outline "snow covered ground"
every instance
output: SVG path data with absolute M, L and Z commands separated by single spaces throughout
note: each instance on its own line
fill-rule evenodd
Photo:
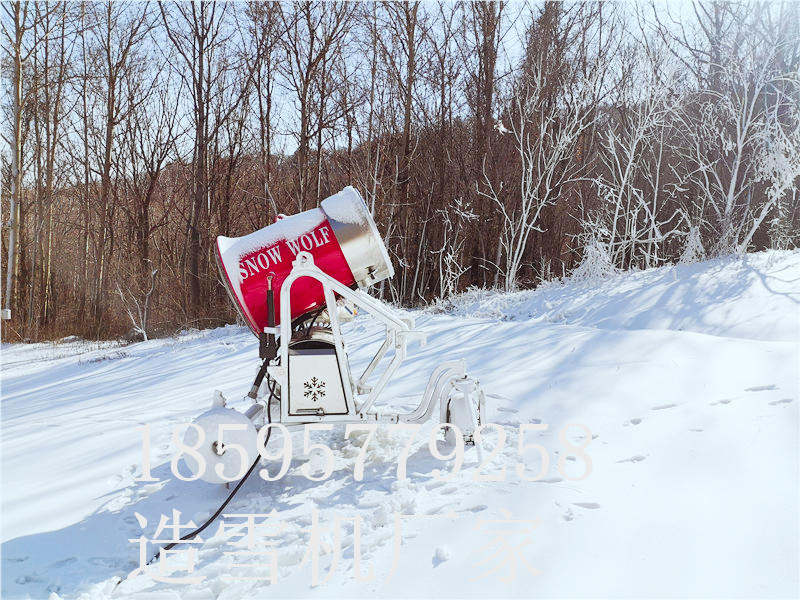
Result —
M 178 480 L 170 474 L 171 430 L 209 408 L 214 388 L 233 400 L 246 394 L 257 364 L 256 341 L 245 328 L 229 327 L 125 346 L 80 342 L 2 346 L 2 598 L 171 598 L 202 599 L 326 597 L 798 597 L 798 574 L 798 414 L 800 366 L 800 252 L 771 252 L 609 277 L 601 282 L 567 282 L 516 294 L 468 293 L 445 305 L 414 313 L 418 327 L 430 333 L 427 347 L 415 347 L 386 392 L 398 405 L 411 406 L 419 399 L 430 372 L 440 361 L 463 357 L 488 394 L 488 420 L 504 427 L 506 442 L 483 473 L 499 477 L 504 466 L 504 481 L 474 481 L 480 456 L 470 448 L 456 478 L 437 481 L 431 471 L 451 468 L 429 455 L 427 436 L 419 435 L 408 458 L 408 479 L 398 481 L 397 462 L 406 440 L 379 430 L 367 451 L 363 481 L 354 481 L 353 466 L 364 436 L 344 441 L 343 428 L 313 438 L 335 449 L 333 476 L 318 484 L 303 477 L 302 432 L 293 433 L 294 455 L 288 474 L 276 483 L 250 477 L 226 514 L 278 513 L 269 522 L 285 524 L 254 540 L 253 550 L 267 555 L 233 556 L 231 531 L 206 530 L 195 558 L 195 584 L 157 583 L 145 575 L 114 585 L 139 564 L 138 546 L 128 539 L 152 538 L 161 515 L 176 509 L 199 525 L 227 495 L 223 486 Z M 336 517 L 342 517 L 341 559 L 327 582 L 312 588 L 312 560 L 303 563 L 316 510 L 324 541 L 331 542 Z M 359 373 L 380 342 L 380 328 L 361 316 L 345 330 L 354 370 Z M 587 464 L 563 445 L 587 443 L 579 426 L 558 434 L 569 423 L 584 423 L 593 436 L 585 451 L 593 464 L 590 476 L 575 482 L 559 473 L 559 461 L 576 478 Z M 548 424 L 547 431 L 528 431 L 521 443 L 542 445 L 550 464 L 540 481 L 523 481 L 515 465 L 525 462 L 524 476 L 534 477 L 542 465 L 536 447 L 518 454 L 521 424 Z M 153 484 L 134 481 L 142 472 L 141 425 L 151 424 Z M 361 515 L 361 574 L 373 573 L 373 581 L 355 580 L 352 517 Z M 278 558 L 277 583 L 228 579 L 267 576 L 270 569 L 246 564 L 268 562 L 270 548 Z M 387 583 L 396 553 L 395 512 L 420 518 L 403 520 L 396 570 Z M 522 531 L 499 538 L 510 545 L 488 547 L 498 531 Z M 332 558 L 322 555 L 319 577 L 326 577 Z M 485 457 L 498 438 L 487 432 Z M 269 451 L 277 452 L 281 443 L 274 436 Z M 185 554 L 170 557 L 176 564 L 187 560 Z M 540 523 L 491 523 L 509 519 Z M 142 528 L 135 512 L 148 520 Z M 170 576 L 189 576 L 177 568 Z

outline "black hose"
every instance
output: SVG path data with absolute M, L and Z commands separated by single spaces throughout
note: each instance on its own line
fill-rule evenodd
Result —
M 215 521 L 255 469 L 261 459 L 260 454 L 255 460 L 243 477 L 234 488 L 226 499 L 220 506 L 216 512 L 201 526 L 195 530 L 181 537 L 179 541 L 170 543 L 159 550 L 147 563 L 147 565 L 151 564 L 160 553 L 162 549 L 168 551 L 180 543 L 198 535 Z M 271 396 L 267 403 L 266 410 L 268 424 L 272 423 L 271 419 L 270 402 L 272 398 L 272 390 L 270 389 Z M 269 428 L 264 443 L 265 448 L 268 443 L 273 429 Z
M 197 536 L 215 521 L 243 485 L 255 469 L 261 458 L 260 453 L 242 478 L 213 515 L 200 527 L 182 537 L 178 541 L 170 543 L 158 550 L 155 554 L 146 564 L 150 565 L 158 557 L 162 550 L 167 551 L 184 541 Z M 274 334 L 270 333 L 267 340 L 260 344 L 259 352 L 263 361 L 248 396 L 256 400 L 258 391 L 264 378 L 267 374 L 269 364 L 275 357 L 277 353 Z M 274 298 L 271 283 L 272 275 L 268 279 L 267 305 L 268 311 L 268 326 L 273 329 L 275 325 L 274 304 Z M 279 400 L 272 379 L 268 376 L 268 387 L 270 396 L 266 404 L 266 413 L 268 424 L 272 424 L 270 406 L 273 398 Z M 270 427 L 265 438 L 264 447 L 268 444 L 272 431 Z M 124 579 L 120 579 L 115 586 L 119 585 Z
M 268 368 L 270 361 L 270 357 L 265 358 L 257 374 L 253 384 L 247 396 L 254 400 L 257 400 L 258 391 L 264 378 L 267 373 Z

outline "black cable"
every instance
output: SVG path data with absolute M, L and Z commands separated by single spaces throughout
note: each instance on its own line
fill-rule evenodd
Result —
M 259 455 L 245 474 L 236 486 L 214 514 L 199 528 L 181 537 L 179 541 L 170 543 L 157 551 L 155 555 L 147 562 L 147 565 L 151 564 L 155 558 L 159 556 L 161 550 L 168 551 L 177 545 L 181 542 L 198 535 L 208 527 L 222 512 L 251 474 L 260 461 L 261 456 Z M 267 418 L 268 423 L 272 424 L 270 407 L 271 397 L 266 406 Z M 266 447 L 269 441 L 273 429 L 269 428 L 265 439 L 264 446 Z
M 274 397 L 280 402 L 280 398 L 276 392 L 273 379 L 267 375 L 268 364 L 275 358 L 277 348 L 274 344 L 274 338 L 271 333 L 267 344 L 263 344 L 260 335 L 260 355 L 264 359 L 248 396 L 255 400 L 257 399 L 257 392 L 265 376 L 267 376 L 267 383 L 270 395 L 265 407 L 268 425 L 272 423 L 271 416 L 271 402 Z M 261 457 L 260 453 L 242 478 L 213 515 L 200 527 L 182 537 L 177 542 L 172 542 L 161 548 L 157 552 L 145 565 L 150 565 L 160 554 L 162 550 L 167 551 L 184 541 L 197 536 L 215 521 L 253 472 L 260 461 Z M 268 323 L 271 328 L 275 326 L 273 291 L 271 287 L 272 275 L 268 280 L 267 306 L 268 310 Z M 264 444 L 265 449 L 270 439 L 272 429 L 268 428 Z M 124 577 L 115 584 L 115 589 L 125 579 Z M 265 346 L 266 352 L 262 353 L 261 346 Z M 322 309 L 314 317 L 318 317 Z
M 326 309 L 326 307 L 323 307 L 311 314 L 306 323 L 304 328 L 303 337 L 308 337 L 309 334 L 315 322 Z
M 280 397 L 277 392 L 275 387 L 275 383 L 272 378 L 268 378 L 267 385 L 269 390 L 270 396 L 270 400 L 273 398 L 280 401 Z
M 323 307 L 315 311 L 307 312 L 291 321 L 291 330 L 295 332 L 300 333 L 303 337 L 307 336 L 313 324 L 326 309 L 324 305 Z

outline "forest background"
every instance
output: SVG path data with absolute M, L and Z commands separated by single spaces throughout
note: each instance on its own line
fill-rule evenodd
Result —
M 636 269 L 768 248 L 794 248 L 800 241 L 800 2 L 521 3 L 497 2 L 163 2 L 3 2 L 2 11 L 3 152 L 2 157 L 2 285 L 5 341 L 56 339 L 70 334 L 95 339 L 124 336 L 137 339 L 234 322 L 237 317 L 220 282 L 212 253 L 216 235 L 241 236 L 272 223 L 277 214 L 305 211 L 348 184 L 359 189 L 383 234 L 398 275 L 371 292 L 402 307 L 426 304 L 474 286 L 510 290 L 533 287 L 587 264 L 596 270 Z

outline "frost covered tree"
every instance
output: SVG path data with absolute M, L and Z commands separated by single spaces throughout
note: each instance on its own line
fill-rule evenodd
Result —
M 493 182 L 484 169 L 485 190 L 478 192 L 493 201 L 501 217 L 500 243 L 504 262 L 497 266 L 502 270 L 505 290 L 515 290 L 519 271 L 525 259 L 528 242 L 533 231 L 543 231 L 539 221 L 545 207 L 554 204 L 562 188 L 579 177 L 580 165 L 576 157 L 579 137 L 592 123 L 591 102 L 594 95 L 596 81 L 579 76 L 577 82 L 566 91 L 555 104 L 551 102 L 545 65 L 542 59 L 531 64 L 512 100 L 512 108 L 507 112 L 508 134 L 512 137 L 520 168 L 516 185 L 511 186 Z
M 782 79 L 775 103 L 766 113 L 760 129 L 759 151 L 756 157 L 755 178 L 766 187 L 766 195 L 760 206 L 749 206 L 742 236 L 737 248 L 740 253 L 746 252 L 755 234 L 772 212 L 776 214 L 770 222 L 774 247 L 786 247 L 790 240 L 789 222 L 787 212 L 790 206 L 797 206 L 797 195 L 800 182 L 800 72 Z
M 663 180 L 664 162 L 663 158 L 669 144 L 669 134 L 676 106 L 676 98 L 672 89 L 673 76 L 661 55 L 654 55 L 637 48 L 632 48 L 630 61 L 625 65 L 626 79 L 617 86 L 616 106 L 622 107 L 609 119 L 599 136 L 598 173 L 593 180 L 600 200 L 597 210 L 581 219 L 582 228 L 590 240 L 600 240 L 606 245 L 612 263 L 623 268 L 641 265 L 645 268 L 659 264 L 663 257 L 659 255 L 659 246 L 672 236 L 680 235 L 683 222 L 680 211 L 668 209 L 673 192 Z
M 779 166 L 794 154 L 796 119 L 790 116 L 789 123 L 782 123 L 782 114 L 794 103 L 800 101 L 796 93 L 787 88 L 797 87 L 785 76 L 774 71 L 770 60 L 755 59 L 751 62 L 744 60 L 719 66 L 718 75 L 722 84 L 721 90 L 706 90 L 695 95 L 682 113 L 687 172 L 686 179 L 697 196 L 689 202 L 697 212 L 705 216 L 705 225 L 716 240 L 714 254 L 745 250 L 761 222 L 789 186 L 779 181 L 784 174 Z M 763 177 L 770 177 L 778 186 L 763 200 L 758 199 L 757 184 Z
M 767 218 L 793 185 L 784 186 L 777 180 L 787 172 L 774 167 L 785 159 L 791 160 L 793 135 L 797 127 L 795 109 L 800 100 L 797 84 L 799 42 L 796 33 L 800 16 L 797 5 L 787 4 L 697 3 L 693 3 L 696 19 L 695 27 L 682 27 L 671 33 L 662 25 L 661 33 L 671 43 L 670 48 L 695 79 L 683 94 L 679 126 L 678 157 L 672 171 L 681 181 L 684 208 L 701 226 L 711 255 L 745 251 Z
M 442 246 L 433 252 L 438 256 L 438 265 L 440 292 L 439 297 L 443 299 L 451 296 L 459 291 L 459 282 L 461 278 L 468 269 L 465 263 L 463 254 L 465 242 L 467 241 L 467 225 L 479 217 L 472 210 L 469 204 L 459 197 L 453 201 L 447 208 L 436 211 L 444 226 Z
M 124 307 L 132 325 L 132 330 L 136 335 L 140 336 L 142 341 L 148 341 L 148 332 L 150 328 L 150 317 L 151 313 L 152 297 L 155 290 L 158 272 L 157 268 L 149 272 L 149 283 L 147 287 L 144 291 L 134 290 L 120 282 L 117 283 L 117 293 Z

